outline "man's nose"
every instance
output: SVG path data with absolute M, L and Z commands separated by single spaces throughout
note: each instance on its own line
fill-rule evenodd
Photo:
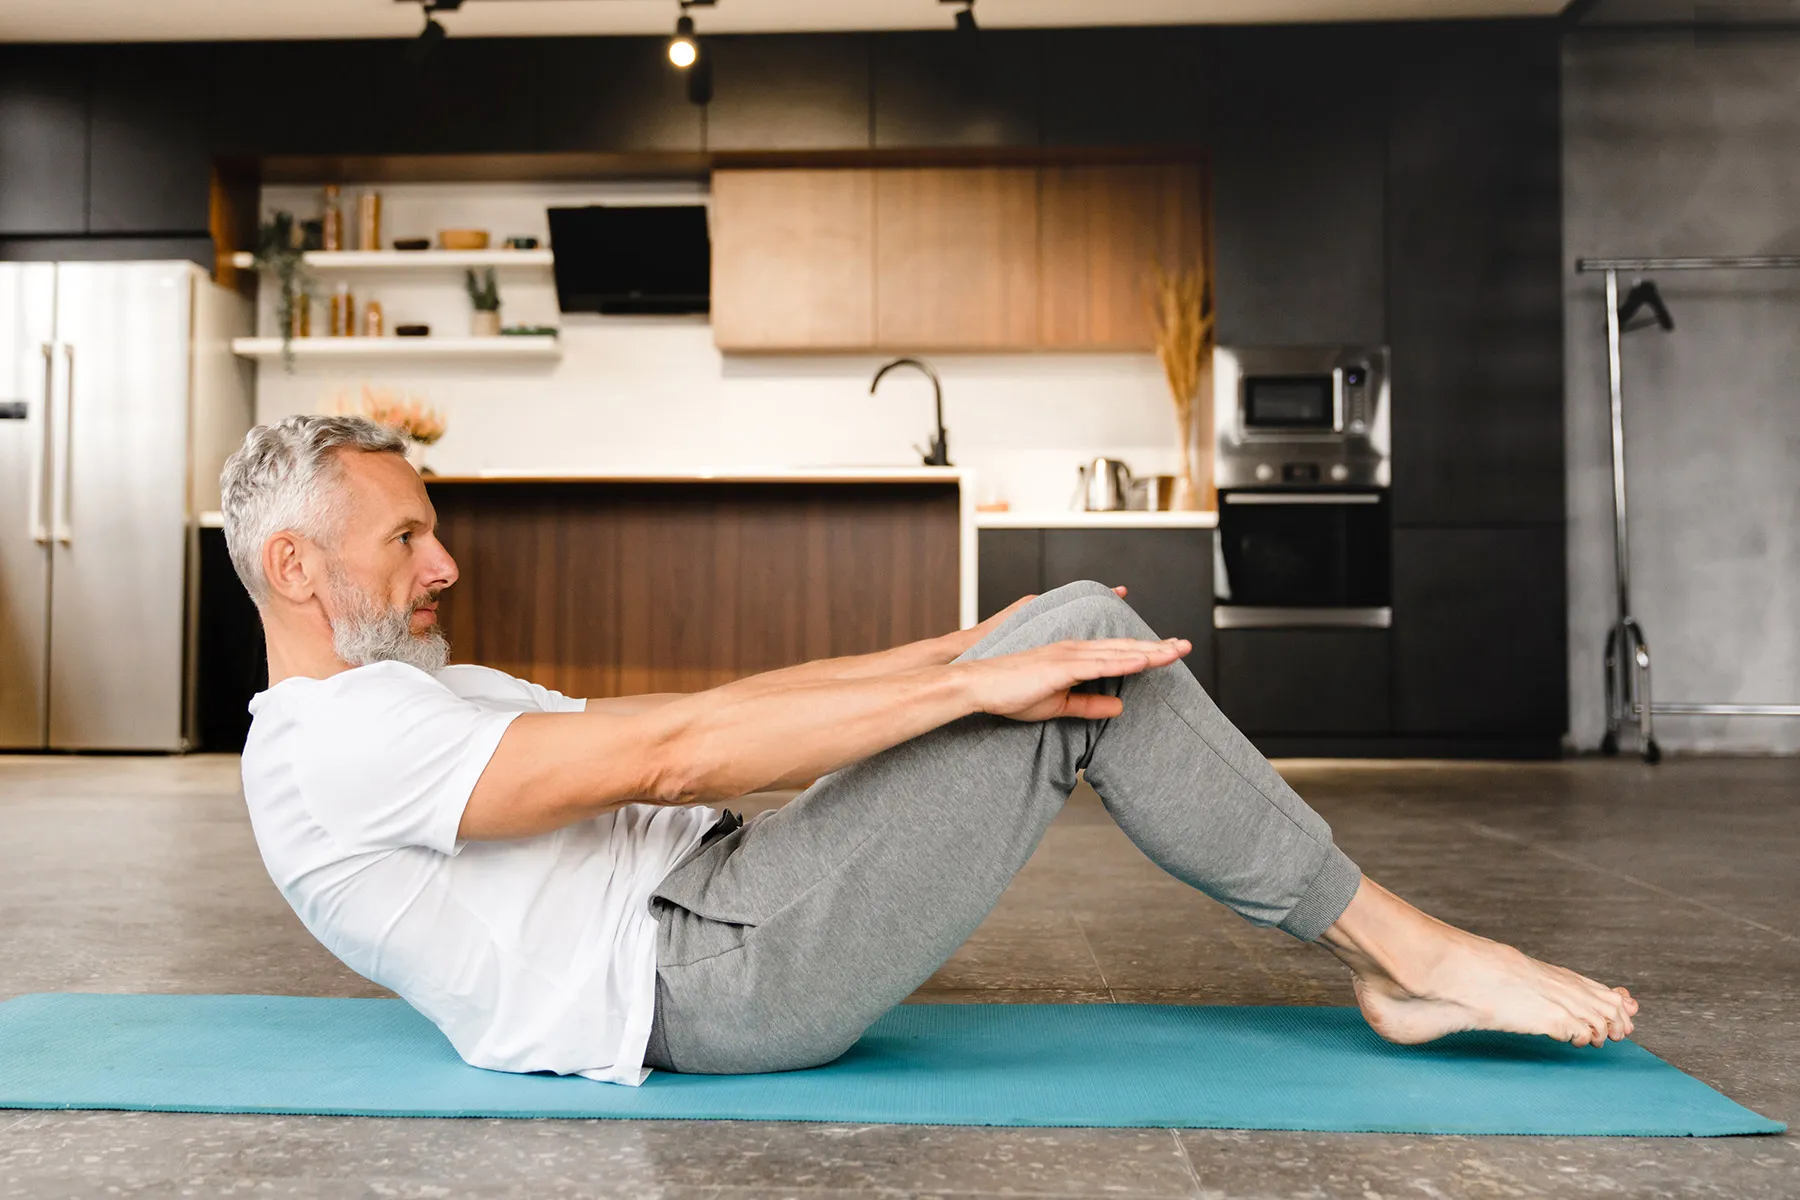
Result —
M 436 549 L 436 556 L 430 564 L 426 585 L 433 589 L 442 589 L 451 586 L 459 577 L 459 572 L 454 559 L 446 548 L 434 538 L 433 543 Z

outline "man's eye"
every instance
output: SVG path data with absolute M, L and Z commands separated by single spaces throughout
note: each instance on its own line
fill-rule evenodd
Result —
M 400 535 L 399 539 L 402 544 L 410 544 L 410 540 L 413 535 L 411 532 L 404 532 Z

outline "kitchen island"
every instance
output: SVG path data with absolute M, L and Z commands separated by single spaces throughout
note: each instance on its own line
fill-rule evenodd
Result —
M 443 540 L 456 557 L 463 578 L 443 595 L 440 615 L 456 661 L 486 664 L 573 695 L 594 697 L 702 689 L 751 674 L 817 658 L 869 652 L 974 624 L 976 603 L 972 486 L 956 468 L 899 467 L 567 473 L 496 471 L 475 475 L 426 477 Z

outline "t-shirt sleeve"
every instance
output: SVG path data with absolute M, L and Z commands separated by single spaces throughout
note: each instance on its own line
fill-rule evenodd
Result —
M 516 712 L 490 710 L 458 696 L 423 672 L 398 664 L 382 664 L 352 672 L 360 678 L 342 677 L 337 692 L 306 721 L 306 751 L 298 765 L 302 793 L 317 822 L 348 851 L 356 854 L 418 845 L 451 856 L 463 847 L 456 836 L 467 801 Z
M 525 711 L 560 712 L 580 712 L 586 708 L 586 699 L 569 697 L 557 691 L 494 669 L 473 664 L 455 664 L 442 669 L 433 676 L 452 692 L 465 698 L 482 701 L 488 707 L 515 708 Z

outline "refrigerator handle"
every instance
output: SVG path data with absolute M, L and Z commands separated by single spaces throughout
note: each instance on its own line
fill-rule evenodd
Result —
M 63 402 L 63 421 L 64 437 L 55 508 L 53 535 L 55 540 L 64 545 L 70 544 L 72 539 L 70 505 L 74 434 L 73 423 L 73 405 L 75 350 L 71 343 L 61 343 L 65 358 Z
M 53 423 L 51 411 L 54 369 L 54 347 L 49 341 L 40 345 L 43 362 L 43 371 L 41 401 L 38 408 L 40 428 L 32 459 L 28 519 L 28 532 L 36 544 L 43 545 L 49 543 L 50 535 L 44 521 L 44 496 L 48 475 Z

